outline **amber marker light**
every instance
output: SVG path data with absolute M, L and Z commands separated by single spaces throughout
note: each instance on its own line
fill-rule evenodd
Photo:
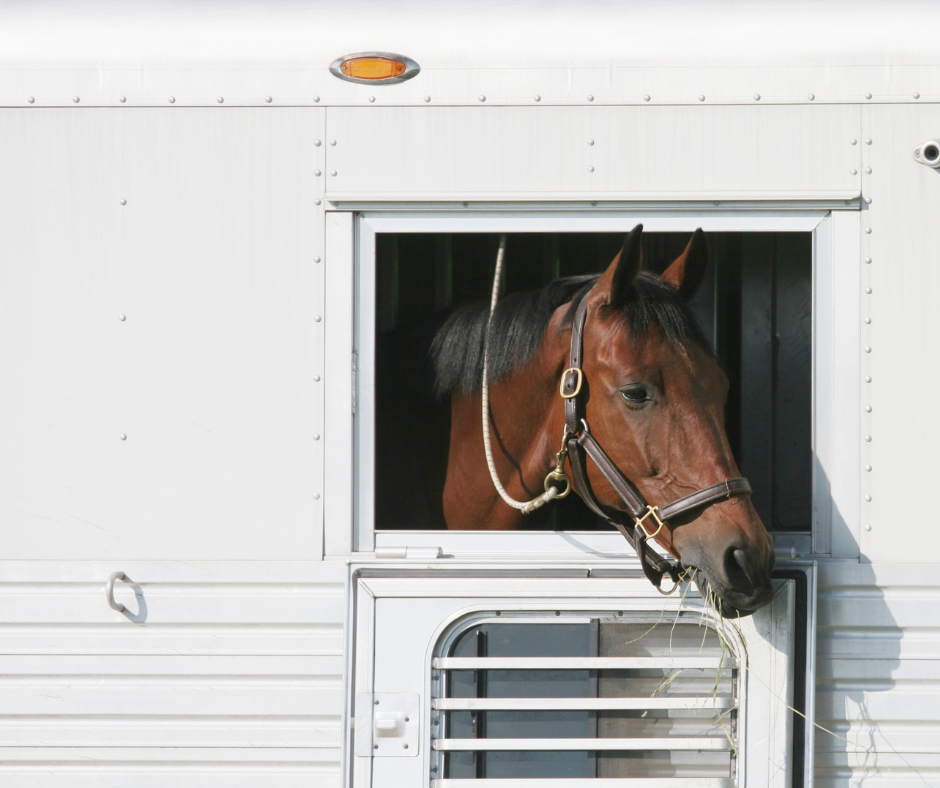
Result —
M 417 75 L 421 69 L 417 63 L 409 58 L 397 54 L 377 52 L 367 52 L 347 55 L 337 59 L 330 65 L 330 71 L 339 78 L 347 81 L 371 85 L 393 84 L 405 81 Z

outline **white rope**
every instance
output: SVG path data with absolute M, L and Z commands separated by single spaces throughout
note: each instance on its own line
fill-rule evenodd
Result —
M 503 234 L 500 238 L 493 283 L 489 313 L 484 340 L 484 357 L 482 383 L 482 419 L 484 444 L 487 463 L 492 481 L 501 498 L 510 506 L 526 514 L 533 511 L 559 495 L 559 490 L 553 485 L 549 486 L 545 493 L 528 502 L 517 501 L 509 496 L 499 480 L 492 453 L 489 425 L 490 414 L 487 371 L 489 330 L 498 300 L 507 235 Z

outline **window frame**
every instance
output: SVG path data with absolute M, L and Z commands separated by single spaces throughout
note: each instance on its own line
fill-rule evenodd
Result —
M 668 205 L 598 209 L 579 206 L 487 206 L 472 210 L 409 205 L 348 205 L 326 212 L 327 320 L 326 332 L 327 416 L 327 466 L 324 471 L 324 522 L 325 556 L 376 552 L 379 557 L 440 549 L 445 554 L 550 554 L 557 557 L 588 552 L 628 558 L 629 550 L 617 533 L 557 532 L 375 531 L 372 495 L 359 494 L 374 487 L 374 397 L 359 394 L 374 387 L 375 341 L 375 253 L 377 233 L 627 232 L 640 221 L 648 232 L 690 232 L 700 226 L 707 232 L 812 232 L 813 257 L 813 354 L 812 367 L 813 521 L 811 533 L 775 533 L 775 548 L 781 557 L 825 556 L 859 558 L 861 400 L 860 295 L 860 205 L 857 200 L 832 203 L 751 204 L 733 208 L 717 208 L 712 205 Z

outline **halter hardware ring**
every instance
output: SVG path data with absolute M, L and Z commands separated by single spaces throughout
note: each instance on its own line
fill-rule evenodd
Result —
M 581 390 L 583 382 L 583 375 L 582 370 L 578 367 L 570 367 L 562 373 L 559 391 L 560 395 L 563 399 L 571 399 L 577 396 Z M 565 393 L 565 385 L 568 374 L 574 372 L 577 376 L 577 383 L 574 390 L 569 393 Z
M 648 512 L 639 518 L 635 518 L 635 527 L 639 528 L 643 534 L 646 540 L 654 539 L 660 532 L 666 523 L 661 520 L 657 513 L 658 507 L 647 504 Z M 643 525 L 644 521 L 651 515 L 658 525 L 654 533 L 649 533 Z
M 547 493 L 552 487 L 552 482 L 564 483 L 565 486 L 563 491 L 557 493 L 556 498 L 564 498 L 569 494 L 572 488 L 571 481 L 567 474 L 562 471 L 553 470 L 545 477 L 544 486 Z

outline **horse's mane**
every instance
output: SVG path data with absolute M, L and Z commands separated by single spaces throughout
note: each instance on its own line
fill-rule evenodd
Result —
M 522 368 L 533 358 L 543 341 L 545 330 L 556 309 L 567 302 L 571 304 L 562 325 L 572 322 L 577 303 L 593 287 L 599 275 L 560 278 L 539 290 L 508 295 L 499 301 L 490 328 L 490 344 L 487 363 L 489 382 L 495 382 Z M 456 309 L 436 334 L 430 349 L 435 371 L 435 390 L 438 395 L 457 393 L 469 394 L 481 388 L 486 326 L 489 315 L 488 304 L 479 302 Z M 652 274 L 644 272 L 634 282 L 623 307 L 623 319 L 632 337 L 644 336 L 651 325 L 658 325 L 668 341 L 687 348 L 693 343 L 711 352 L 707 341 L 692 312 L 673 287 L 662 283 Z

